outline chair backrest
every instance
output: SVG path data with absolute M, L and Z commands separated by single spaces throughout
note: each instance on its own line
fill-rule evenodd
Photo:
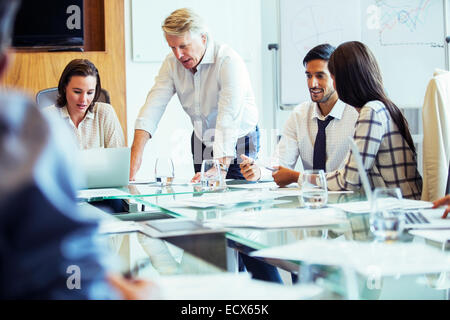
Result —
M 38 92 L 36 96 L 36 102 L 39 107 L 40 108 L 44 108 L 51 105 L 55 104 L 58 96 L 58 89 L 56 87 L 52 88 L 44 89 Z M 102 88 L 98 100 L 99 102 L 110 103 L 110 96 L 107 90 L 106 90 Z
M 423 167 L 423 175 L 422 200 L 429 201 L 433 201 L 442 197 L 449 192 L 449 183 L 450 141 L 450 72 L 443 70 L 436 70 L 432 78 L 429 82 L 427 88 L 422 109 L 423 139 L 422 147 Z

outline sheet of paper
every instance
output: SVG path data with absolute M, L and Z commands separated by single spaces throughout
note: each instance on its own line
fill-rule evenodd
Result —
M 124 196 L 130 195 L 129 194 L 121 190 L 113 188 L 100 188 L 98 189 L 85 189 L 79 190 L 77 194 L 77 198 L 82 199 L 102 198 L 103 197 Z
M 246 211 L 224 216 L 224 217 L 207 221 L 206 225 L 213 227 L 217 226 L 224 227 L 267 228 L 307 227 L 348 223 L 347 219 L 341 215 L 337 215 L 335 210 L 330 208 L 325 208 L 321 209 L 271 209 L 249 212 L 244 212 Z
M 409 233 L 415 236 L 417 236 L 434 241 L 443 243 L 448 242 L 450 242 L 450 229 L 446 229 L 442 230 L 410 230 Z
M 228 185 L 229 188 L 251 189 L 272 189 L 283 190 L 296 189 L 300 190 L 297 183 L 292 183 L 282 188 L 278 187 L 278 185 L 273 181 L 266 181 L 264 182 L 250 183 L 242 184 L 238 184 Z
M 312 285 L 305 285 L 287 286 L 270 282 L 251 279 L 248 274 L 218 273 L 220 274 L 200 275 L 186 275 L 164 276 L 153 279 L 161 291 L 161 299 L 176 300 L 281 300 L 302 300 L 311 299 L 319 295 L 323 291 L 320 287 Z
M 135 180 L 130 180 L 129 183 L 131 185 L 151 184 L 155 184 L 156 182 L 154 180 L 146 179 L 137 179 Z
M 432 204 L 431 202 L 416 200 L 404 199 L 400 200 L 394 199 L 387 199 L 385 202 L 385 207 L 392 209 L 396 208 L 403 209 L 412 209 L 431 208 Z M 350 202 L 335 204 L 329 204 L 329 206 L 336 208 L 341 209 L 347 212 L 354 213 L 369 213 L 371 205 L 369 201 L 359 201 L 355 202 Z
M 99 229 L 99 233 L 105 234 L 106 233 L 117 233 L 134 232 L 142 230 L 142 226 L 133 221 L 118 221 L 114 219 L 114 221 L 110 221 L 110 220 L 100 222 Z
M 229 188 L 248 189 L 254 189 L 258 188 L 267 189 L 274 188 L 278 188 L 277 184 L 276 183 L 272 181 L 273 182 L 266 182 L 248 183 L 244 184 L 228 185 Z
M 309 239 L 283 246 L 269 248 L 256 251 L 249 254 L 252 256 L 303 261 L 313 264 L 317 264 L 343 266 L 349 267 L 366 276 L 391 276 L 413 274 L 436 273 L 446 271 L 450 271 L 450 254 L 420 243 L 388 243 L 341 241 L 314 239 Z
M 172 206 L 186 206 L 202 208 L 218 206 L 231 206 L 240 203 L 247 203 L 258 202 L 277 198 L 280 196 L 269 191 L 262 191 L 258 192 L 246 190 L 244 191 L 227 192 L 219 193 L 207 193 L 200 196 L 189 199 L 177 200 L 172 202 Z
M 129 184 L 132 185 L 146 185 L 152 187 L 161 187 L 159 182 L 157 182 L 153 180 L 143 180 L 145 179 L 141 180 L 129 181 Z M 188 180 L 179 179 L 175 179 L 170 185 L 171 186 L 185 186 L 194 185 L 198 185 L 201 183 L 195 183 L 191 182 Z

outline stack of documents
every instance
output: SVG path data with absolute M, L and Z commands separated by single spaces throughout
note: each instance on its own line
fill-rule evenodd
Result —
M 450 271 L 450 254 L 420 243 L 391 243 L 339 241 L 315 239 L 308 239 L 288 245 L 259 250 L 251 253 L 251 256 L 302 261 L 314 264 L 331 265 L 336 266 L 349 267 L 366 276 L 389 276 L 433 273 L 437 273 L 445 271 Z
M 301 227 L 308 227 L 328 225 L 334 225 L 348 223 L 347 219 L 341 216 L 337 216 L 335 210 L 330 208 L 318 209 L 278 209 L 271 209 L 249 212 L 244 211 L 233 214 L 227 215 L 221 218 L 209 220 L 204 223 L 211 227 L 230 227 L 237 228 L 241 227 L 246 228 L 278 228 Z

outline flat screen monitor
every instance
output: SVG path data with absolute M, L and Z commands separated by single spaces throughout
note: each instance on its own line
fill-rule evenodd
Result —
M 28 0 L 22 1 L 16 18 L 13 36 L 13 47 L 82 47 L 84 43 L 83 20 L 83 0 L 39 0 L 33 1 Z

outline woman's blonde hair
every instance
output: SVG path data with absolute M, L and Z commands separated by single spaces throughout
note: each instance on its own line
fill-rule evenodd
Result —
M 188 8 L 182 8 L 174 11 L 165 19 L 162 28 L 165 33 L 169 35 L 173 35 L 178 36 L 182 35 L 186 32 L 190 32 L 196 34 L 205 34 L 208 32 L 202 18 L 190 9 Z

